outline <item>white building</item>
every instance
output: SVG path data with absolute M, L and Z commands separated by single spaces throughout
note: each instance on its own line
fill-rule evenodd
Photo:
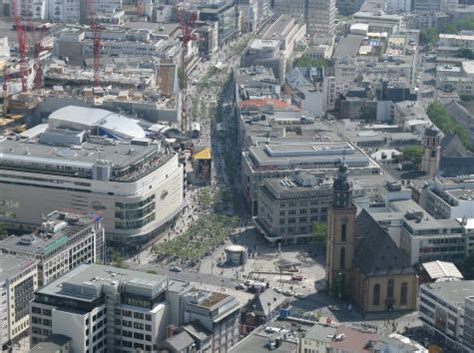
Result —
M 135 121 L 104 110 L 69 106 L 53 113 L 49 126 L 45 124 L 37 126 L 23 133 L 19 140 L 4 138 L 0 143 L 0 193 L 2 197 L 0 208 L 0 222 L 41 224 L 41 215 L 57 209 L 69 209 L 85 212 L 92 209 L 102 213 L 108 238 L 111 242 L 126 243 L 142 242 L 154 235 L 155 231 L 173 219 L 184 206 L 184 192 L 183 167 L 178 161 L 178 157 L 168 146 L 143 138 L 144 132 Z
M 474 181 L 467 177 L 465 178 L 458 178 L 452 179 L 444 178 L 440 178 L 427 182 L 420 192 L 420 205 L 435 218 L 441 219 L 474 218 Z
M 131 352 L 137 349 L 150 352 L 156 352 L 156 343 L 165 338 L 167 326 L 171 323 L 168 306 L 173 304 L 179 307 L 179 303 L 167 303 L 167 288 L 173 287 L 180 291 L 185 290 L 190 283 L 179 281 L 171 281 L 163 276 L 93 264 L 95 265 L 82 265 L 36 292 L 35 298 L 31 303 L 31 342 L 35 344 L 54 334 L 60 334 L 71 338 L 71 347 L 73 352 L 101 352 L 110 351 Z
M 398 13 L 402 12 L 407 13 L 411 12 L 412 4 L 412 0 L 385 0 L 384 5 L 384 11 L 391 13 Z
M 43 20 L 47 19 L 48 14 L 47 9 L 51 0 L 17 0 L 16 3 L 17 8 L 17 12 L 20 16 L 24 18 L 29 17 L 34 20 Z M 13 6 L 13 2 L 9 1 Z
M 37 262 L 35 259 L 26 257 L 18 257 L 9 255 L 1 254 L 0 259 L 0 350 L 5 349 L 20 338 L 27 333 L 29 326 L 29 302 L 34 296 L 34 291 L 38 288 L 37 267 Z
M 7 36 L 3 36 L 5 37 L 0 37 L 0 57 L 10 57 L 10 49 Z
M 81 0 L 49 0 L 48 7 L 48 16 L 49 20 L 53 21 L 58 22 L 79 23 L 81 18 Z
M 31 233 L 20 236 L 12 236 L 0 241 L 0 255 L 8 254 L 20 257 L 28 257 L 38 260 L 38 286 L 41 287 L 83 263 L 93 263 L 105 260 L 104 255 L 105 251 L 104 232 L 102 225 L 102 217 L 94 213 L 81 214 L 77 213 L 54 211 L 45 217 L 43 223 Z
M 420 318 L 426 331 L 438 341 L 443 342 L 446 346 L 455 351 L 464 353 L 468 353 L 474 351 L 474 281 L 448 281 L 421 285 L 420 289 L 419 308 Z

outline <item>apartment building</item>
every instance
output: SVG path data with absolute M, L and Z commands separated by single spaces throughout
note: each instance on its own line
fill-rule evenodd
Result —
M 38 287 L 42 287 L 81 264 L 104 261 L 105 250 L 104 229 L 102 225 L 102 217 L 93 212 L 84 214 L 71 212 L 54 211 L 44 217 L 42 224 L 31 233 L 20 236 L 12 236 L 0 241 L 0 254 L 7 254 L 19 257 L 29 257 L 38 260 Z
M 34 291 L 38 288 L 37 265 L 37 260 L 29 257 L 19 257 L 3 254 L 0 257 L 0 349 L 6 349 L 28 332 L 30 322 L 29 315 L 29 302 L 34 296 Z
M 313 235 L 313 224 L 318 222 L 327 223 L 327 211 L 332 201 L 332 179 L 318 178 L 312 175 L 304 173 L 299 173 L 285 178 L 265 179 L 259 190 L 258 198 L 259 202 L 258 216 L 254 220 L 259 230 L 268 242 L 291 243 L 306 243 Z
M 220 49 L 231 40 L 237 37 L 241 30 L 241 19 L 239 7 L 233 4 L 222 2 L 221 3 L 204 5 L 199 9 L 199 19 L 203 21 L 217 22 L 218 32 L 218 45 Z
M 178 157 L 168 146 L 145 138 L 145 131 L 134 121 L 106 110 L 69 106 L 56 111 L 49 116 L 49 124 L 37 126 L 25 132 L 20 139 L 3 138 L 0 142 L 0 221 L 14 225 L 20 223 L 38 224 L 42 222 L 41 215 L 49 213 L 56 209 L 69 209 L 81 212 L 92 210 L 101 212 L 108 239 L 115 244 L 138 244 L 153 236 L 156 230 L 172 220 L 181 210 L 184 205 L 184 186 L 183 167 L 178 161 Z
M 419 308 L 420 318 L 426 331 L 437 341 L 443 342 L 446 346 L 454 351 L 464 353 L 468 353 L 474 351 L 474 281 L 446 281 L 426 284 L 421 285 L 419 297 Z

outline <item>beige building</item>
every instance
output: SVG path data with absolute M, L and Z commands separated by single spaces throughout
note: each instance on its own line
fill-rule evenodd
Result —
M 328 222 L 327 267 L 327 275 L 328 287 L 333 295 L 351 298 L 362 312 L 374 312 L 412 310 L 416 310 L 417 281 L 416 272 L 410 264 L 410 259 L 393 241 L 387 231 L 383 228 L 364 210 L 356 217 L 357 210 L 352 203 L 352 184 L 348 180 L 348 171 L 347 166 L 341 164 L 333 189 L 333 204 L 329 211 Z
M 328 179 L 318 178 L 313 175 L 303 173 L 299 173 L 285 178 L 274 178 L 265 180 L 259 191 L 259 206 L 258 217 L 255 218 L 255 223 L 268 242 L 291 243 L 307 243 L 313 235 L 313 224 L 317 222 L 327 222 L 327 211 L 331 201 L 332 193 L 331 183 Z
M 25 257 L 18 257 L 2 254 L 0 257 L 0 348 L 7 347 L 25 334 L 29 328 L 29 302 L 34 296 L 34 291 L 38 288 L 37 267 L 37 260 Z

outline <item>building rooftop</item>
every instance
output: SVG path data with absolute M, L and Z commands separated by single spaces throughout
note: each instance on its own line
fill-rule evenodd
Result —
M 322 325 L 318 323 L 306 332 L 305 339 L 315 340 L 321 342 L 329 343 L 332 342 L 332 341 L 337 329 L 337 327 L 335 327 L 327 325 Z
M 36 264 L 37 260 L 30 257 L 23 257 L 4 254 L 1 254 L 0 259 L 0 284 L 7 280 L 18 275 L 28 268 Z
M 421 264 L 422 268 L 426 271 L 431 280 L 435 280 L 448 277 L 455 278 L 463 279 L 463 276 L 456 266 L 456 265 L 450 262 L 446 262 L 437 260 L 430 262 Z
M 255 169 L 272 167 L 276 169 L 294 167 L 301 164 L 307 166 L 312 164 L 315 168 L 318 164 L 322 167 L 335 167 L 338 162 L 344 157 L 349 167 L 365 167 L 370 165 L 370 158 L 349 144 L 340 142 L 330 143 L 326 142 L 322 143 L 315 142 L 311 143 L 299 143 L 296 140 L 294 144 L 286 143 L 280 145 L 270 144 L 254 147 L 250 147 L 248 154 L 253 164 Z
M 377 340 L 379 336 L 378 334 L 369 332 L 365 332 L 358 329 L 347 326 L 339 326 L 336 331 L 336 337 L 339 335 L 344 335 L 342 339 L 334 339 L 331 345 L 332 349 L 338 351 L 349 351 L 353 353 L 366 353 L 373 352 L 373 345 Z
M 328 195 L 332 195 L 332 179 L 326 178 L 328 179 L 319 178 L 313 175 L 305 173 L 301 173 L 292 177 L 264 179 L 264 186 L 275 198 L 291 198 L 314 197 L 322 192 L 326 192 Z
M 104 285 L 117 287 L 122 286 L 124 292 L 140 293 L 141 296 L 153 298 L 167 288 L 169 282 L 173 282 L 164 276 L 137 271 L 96 264 L 84 264 L 79 266 L 42 288 L 38 290 L 38 294 L 72 298 L 77 300 L 90 302 L 98 298 L 102 295 L 102 286 Z
M 43 353 L 62 352 L 62 348 L 69 342 L 72 341 L 70 337 L 58 334 L 54 334 L 50 336 L 44 341 L 39 343 L 32 347 L 29 353 Z
M 74 212 L 69 212 L 53 211 L 45 217 L 41 226 L 32 233 L 19 236 L 12 236 L 0 241 L 0 249 L 26 254 L 37 255 L 47 257 L 48 255 L 64 245 L 74 236 L 79 232 L 89 226 L 102 220 L 101 216 L 93 212 L 83 214 Z
M 439 298 L 440 298 L 455 308 L 460 307 L 464 307 L 464 302 L 466 297 L 473 296 L 474 292 L 474 280 L 467 281 L 452 281 L 438 282 L 421 285 L 422 291 L 420 292 L 426 291 Z
M 361 45 L 365 38 L 363 35 L 349 34 L 348 36 L 341 39 L 336 48 L 332 59 L 341 59 L 347 57 L 355 57 L 357 54 Z

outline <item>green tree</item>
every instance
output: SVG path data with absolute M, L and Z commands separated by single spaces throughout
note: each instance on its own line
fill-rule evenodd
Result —
M 458 123 L 453 120 L 449 115 L 447 111 L 442 104 L 437 102 L 434 102 L 429 105 L 427 110 L 427 114 L 432 122 L 441 130 L 446 134 L 450 133 L 458 135 L 461 141 L 466 148 L 471 149 L 470 136 L 469 132 L 466 126 Z
M 317 246 L 320 247 L 325 250 L 328 236 L 328 227 L 326 223 L 322 223 L 318 222 L 313 224 L 313 232 L 312 243 Z
M 459 58 L 465 58 L 471 60 L 473 60 L 474 58 L 474 54 L 472 50 L 467 48 L 461 48 L 456 51 L 456 56 Z
M 417 169 L 420 167 L 422 159 L 423 150 L 422 146 L 415 145 L 411 145 L 403 148 L 402 151 L 404 159 L 413 162 Z
M 464 260 L 461 268 L 465 279 L 468 280 L 474 280 L 474 248 L 470 248 L 469 254 Z
M 431 45 L 436 43 L 438 40 L 439 36 L 439 32 L 434 28 L 429 28 L 422 30 L 420 33 L 420 40 L 421 44 L 427 45 Z
M 294 65 L 296 67 L 314 67 L 318 68 L 327 67 L 329 66 L 329 62 L 327 60 L 323 59 L 314 59 L 307 57 L 303 56 L 296 60 L 296 61 Z
M 123 258 L 119 251 L 115 250 L 113 250 L 111 257 L 111 265 L 116 267 L 123 268 L 128 268 L 128 265 L 125 263 Z

